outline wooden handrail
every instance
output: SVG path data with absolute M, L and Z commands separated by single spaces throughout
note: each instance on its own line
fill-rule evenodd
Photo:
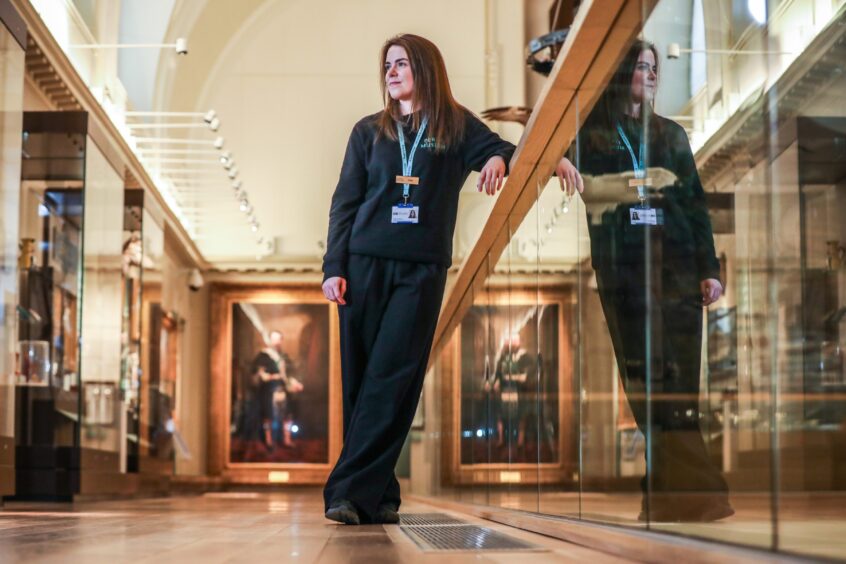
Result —
M 511 225 L 515 231 L 538 199 L 538 183 L 543 186 L 554 171 L 555 165 L 575 138 L 579 126 L 593 106 L 625 53 L 625 49 L 640 31 L 658 0 L 586 0 L 580 7 L 570 32 L 536 104 L 511 163 L 510 175 L 474 247 L 461 264 L 454 283 L 446 296 L 436 331 L 430 364 L 434 363 L 475 298 L 476 291 L 482 289 L 498 258 L 510 241 Z

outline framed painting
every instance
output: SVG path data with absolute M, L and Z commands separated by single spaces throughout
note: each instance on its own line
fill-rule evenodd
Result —
M 333 306 L 327 303 L 319 288 L 216 285 L 212 287 L 212 363 L 209 460 L 209 473 L 221 475 L 230 481 L 245 483 L 323 483 L 341 448 L 341 415 L 337 317 Z

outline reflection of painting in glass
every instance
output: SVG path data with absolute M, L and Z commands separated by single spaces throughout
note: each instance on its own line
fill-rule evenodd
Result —
M 149 326 L 148 331 L 149 353 L 149 368 L 146 385 L 146 397 L 141 402 L 147 401 L 144 407 L 146 416 L 142 426 L 146 425 L 145 433 L 149 444 L 148 456 L 162 460 L 171 461 L 174 457 L 173 427 L 178 359 L 178 341 L 177 320 L 173 313 L 164 311 L 160 302 L 150 301 L 149 306 Z
M 317 304 L 266 304 L 241 302 L 233 305 L 232 317 L 231 413 L 230 462 L 297 463 L 328 463 L 329 311 L 328 306 Z
M 559 386 L 559 307 L 554 304 L 536 306 L 473 306 L 463 321 L 461 329 L 461 412 L 461 464 L 556 462 L 558 458 L 559 416 L 558 394 Z

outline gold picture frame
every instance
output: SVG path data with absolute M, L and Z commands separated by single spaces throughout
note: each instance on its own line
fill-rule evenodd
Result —
M 478 484 L 536 484 L 565 483 L 572 480 L 577 468 L 577 461 L 574 454 L 576 444 L 575 427 L 567 416 L 573 414 L 572 406 L 576 405 L 573 390 L 573 362 L 574 349 L 570 337 L 570 327 L 567 314 L 571 304 L 571 292 L 567 290 L 559 291 L 531 288 L 521 288 L 509 290 L 490 290 L 485 293 L 485 303 L 476 302 L 475 306 L 526 306 L 557 305 L 557 410 L 558 433 L 556 444 L 558 459 L 553 462 L 484 462 L 467 464 L 462 461 L 462 329 L 465 321 L 458 325 L 441 360 L 441 371 L 443 387 L 443 406 L 442 431 L 445 439 L 442 443 L 444 461 L 442 479 L 445 484 L 456 486 Z
M 214 283 L 211 287 L 211 316 L 210 320 L 211 360 L 208 460 L 209 475 L 220 476 L 227 482 L 246 484 L 290 484 L 315 485 L 324 483 L 340 453 L 342 441 L 342 413 L 339 348 L 339 333 L 336 306 L 328 303 L 317 285 L 259 285 Z M 240 303 L 291 305 L 318 305 L 326 307 L 328 315 L 328 357 L 327 454 L 325 462 L 235 462 L 230 460 L 231 444 L 230 424 L 232 416 L 232 376 L 233 306 Z

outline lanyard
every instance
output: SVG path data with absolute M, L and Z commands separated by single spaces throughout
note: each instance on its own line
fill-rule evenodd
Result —
M 631 157 L 634 171 L 636 178 L 641 179 L 646 176 L 644 155 L 645 151 L 645 145 L 642 140 L 639 145 L 639 160 L 635 155 L 633 148 L 622 127 L 618 121 L 616 128 L 622 140 L 629 152 Z
M 406 155 L 406 149 L 403 128 L 401 123 L 397 122 L 398 138 L 401 152 L 403 176 L 410 177 L 412 172 L 412 165 L 414 156 L 428 122 L 428 117 L 424 117 L 411 149 L 410 154 Z M 407 183 L 403 183 L 403 196 L 406 202 L 409 197 L 410 185 Z

